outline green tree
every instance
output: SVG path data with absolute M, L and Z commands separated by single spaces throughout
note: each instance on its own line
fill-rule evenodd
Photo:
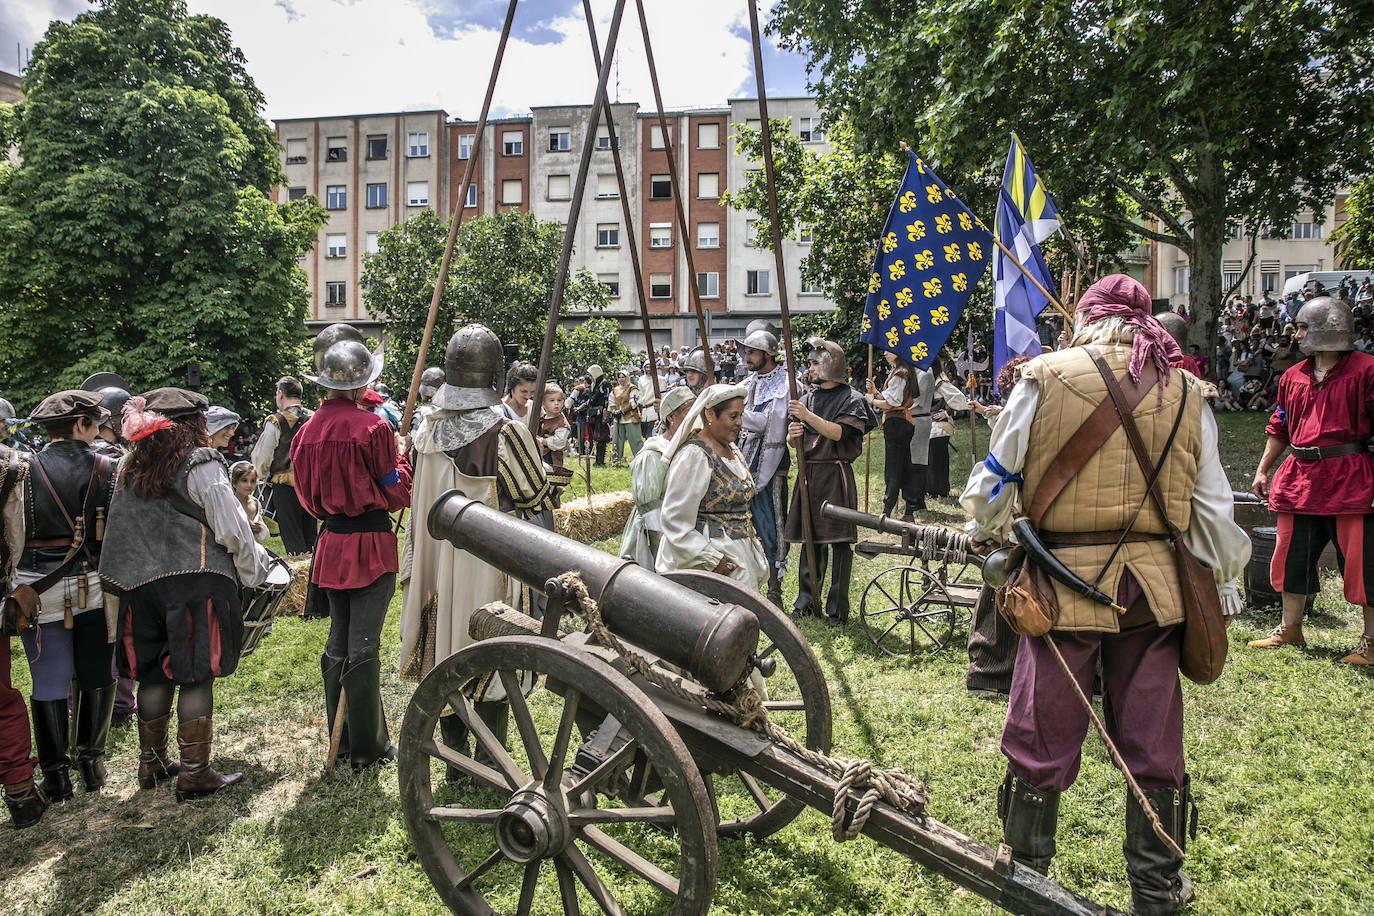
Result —
M 277 205 L 263 195 L 281 182 L 275 133 L 258 112 L 264 102 L 222 20 L 188 14 L 183 0 L 105 0 L 70 23 L 54 22 L 34 49 L 24 80 L 25 99 L 3 117 L 4 141 L 17 146 L 21 164 L 0 163 L 0 337 L 0 371 L 13 398 L 30 405 L 51 390 L 74 386 L 94 370 L 119 370 L 136 390 L 184 382 L 187 364 L 199 363 L 203 391 L 213 400 L 243 411 L 265 402 L 275 378 L 299 365 L 309 293 L 296 256 L 308 250 L 325 215 L 312 199 Z
M 964 186 L 964 175 L 990 189 L 998 182 L 1011 130 L 1017 130 L 1070 225 L 1110 254 L 1136 237 L 1174 244 L 1189 254 L 1195 319 L 1210 330 L 1221 298 L 1221 249 L 1230 231 L 1251 235 L 1287 224 L 1301 208 L 1321 209 L 1342 185 L 1367 171 L 1374 134 L 1374 6 L 1363 0 L 1287 0 L 1281 3 L 1166 0 L 898 0 L 884 3 L 824 0 L 781 0 L 772 24 L 784 47 L 808 53 L 814 87 L 831 118 L 845 116 L 855 125 L 863 148 L 891 149 L 905 138 L 978 208 L 987 205 Z
M 527 213 L 505 211 L 494 216 L 479 216 L 460 225 L 426 365 L 442 365 L 445 340 L 458 325 L 475 320 L 492 329 L 505 345 L 517 346 L 522 358 L 534 362 L 540 354 L 563 236 L 563 225 L 553 221 L 542 221 Z M 388 359 L 384 378 L 399 392 L 409 386 L 450 225 L 431 211 L 427 210 L 379 234 L 377 254 L 367 256 L 361 281 L 364 303 L 370 315 L 387 325 Z M 562 311 L 597 313 L 609 302 L 608 292 L 586 269 L 578 269 L 567 278 Z
M 607 317 L 592 317 L 570 329 L 562 327 L 558 328 L 551 359 L 550 378 L 568 384 L 586 373 L 587 367 L 594 364 L 602 366 L 607 376 L 613 379 L 619 368 L 631 366 L 636 361 L 633 352 L 620 340 L 620 322 Z
M 1346 203 L 1347 221 L 1332 233 L 1331 239 L 1344 267 L 1354 269 L 1374 269 L 1374 175 L 1366 177 L 1354 187 Z

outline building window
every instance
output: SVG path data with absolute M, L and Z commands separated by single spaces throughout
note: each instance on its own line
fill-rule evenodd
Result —
M 505 131 L 503 134 L 503 156 L 518 156 L 523 155 L 523 131 Z
M 672 239 L 671 224 L 667 223 L 656 223 L 650 225 L 650 242 L 649 247 L 653 249 L 666 249 L 672 247 Z
M 366 185 L 367 201 L 366 207 L 370 208 L 385 208 L 387 205 L 387 183 L 370 183 Z
M 804 117 L 800 119 L 800 129 L 799 134 L 802 142 L 812 142 L 819 143 L 824 141 L 825 137 L 819 118 Z
M 368 145 L 367 159 L 371 160 L 383 160 L 387 158 L 387 138 L 384 134 L 379 136 L 369 136 L 367 141 Z
M 759 220 L 746 220 L 746 245 L 750 247 L 759 247 Z
M 655 124 L 650 126 L 650 150 L 660 150 L 665 149 L 664 136 L 660 125 Z
M 620 282 L 618 274 L 611 273 L 609 274 L 598 274 L 598 281 L 607 289 L 608 293 L 611 298 L 619 298 L 620 294 Z
M 548 200 L 555 201 L 569 200 L 571 195 L 570 176 L 566 175 L 550 175 L 548 179 Z
M 596 150 L 610 150 L 612 147 L 610 133 L 608 127 L 600 127 L 597 132 L 596 139 Z
M 802 224 L 798 229 L 798 242 L 801 244 L 811 244 L 813 240 L 813 226 Z
M 343 137 L 332 137 L 327 139 L 327 147 L 326 162 L 344 162 L 348 160 L 347 152 L 346 139 Z
M 458 160 L 466 160 L 471 158 L 475 140 L 475 135 L 471 134 L 459 135 L 458 148 Z
M 1310 221 L 1293 221 L 1290 226 L 1288 237 L 1291 240 L 1320 240 L 1322 236 L 1322 224 Z
M 326 283 L 326 306 L 335 307 L 341 307 L 346 305 L 346 283 L 341 281 L 332 281 Z
M 331 259 L 340 258 L 345 258 L 347 255 L 347 249 L 346 234 L 334 234 L 326 234 L 326 257 Z
M 703 172 L 698 174 L 698 182 L 697 197 L 703 199 L 719 199 L 719 173 L 707 173 Z
M 306 163 L 308 159 L 306 151 L 307 147 L 307 141 L 303 138 L 296 139 L 288 139 L 286 143 L 286 165 L 302 164 Z
M 464 206 L 467 208 L 475 208 L 477 205 L 477 188 L 476 184 L 469 184 L 467 191 L 467 197 Z
M 1275 293 L 1279 288 L 1279 271 L 1265 271 L 1261 272 L 1261 288 L 1263 292 Z
M 1311 272 L 1317 270 L 1316 266 L 1305 264 L 1303 265 L 1287 265 L 1284 269 L 1284 280 L 1286 281 L 1302 274 Z
M 379 253 L 379 232 L 375 231 L 370 231 L 365 233 L 365 250 L 367 255 L 374 255 Z
M 663 299 L 670 298 L 672 294 L 671 289 L 671 280 L 672 274 L 651 274 L 649 279 L 650 289 L 650 298 L 655 299 Z
M 697 240 L 696 244 L 699 249 L 706 248 L 718 248 L 720 244 L 719 222 L 699 222 L 697 229 Z
M 1222 289 L 1223 293 L 1229 292 L 1239 286 L 1242 274 L 1241 271 L 1223 271 L 1223 280 Z
M 761 119 L 757 118 L 746 118 L 745 123 L 745 127 L 755 130 L 761 130 Z
M 803 295 L 818 295 L 823 292 L 818 285 L 813 281 L 803 276 L 800 285 L 800 293 Z
M 346 209 L 346 186 L 342 185 L 327 185 L 326 202 L 326 210 L 341 210 Z
M 619 197 L 619 191 L 618 182 L 615 174 L 600 173 L 597 177 L 597 182 L 596 195 L 598 199 L 614 199 Z
M 770 295 L 770 274 L 768 270 L 747 270 L 746 295 Z
M 549 146 L 548 148 L 550 152 L 565 152 L 570 150 L 571 146 L 571 133 L 569 128 L 562 127 L 551 129 L 549 135 Z
M 718 298 L 719 294 L 718 285 L 718 272 L 699 272 L 696 274 L 697 280 L 698 297 L 703 298 Z
M 1185 294 L 1189 293 L 1189 273 L 1190 269 L 1188 266 L 1174 267 L 1174 283 L 1174 295 Z
M 597 248 L 615 248 L 619 247 L 619 223 L 599 223 L 597 226 Z
M 429 154 L 429 135 L 427 131 L 408 132 L 407 153 L 408 157 L 415 158 L 427 157 Z
M 407 202 L 408 206 L 427 206 L 429 202 L 427 181 L 413 181 L 407 183 Z
M 662 200 L 671 199 L 671 193 L 672 189 L 671 180 L 669 175 L 652 175 L 650 183 L 650 199 L 655 200 Z
M 720 123 L 703 123 L 698 125 L 698 149 L 717 149 L 720 145 Z
M 293 201 L 302 200 L 306 195 L 306 187 L 290 187 L 288 190 L 288 201 Z
M 506 179 L 502 181 L 501 199 L 501 203 L 505 205 L 517 205 L 523 203 L 523 193 L 522 180 L 518 179 Z

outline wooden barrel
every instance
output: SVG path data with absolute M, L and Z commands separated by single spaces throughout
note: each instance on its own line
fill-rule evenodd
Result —
M 1270 581 L 1270 566 L 1276 543 L 1276 526 L 1260 526 L 1249 529 L 1252 548 L 1251 557 L 1244 571 L 1245 606 L 1252 609 L 1276 606 L 1281 603 L 1280 595 L 1273 590 Z

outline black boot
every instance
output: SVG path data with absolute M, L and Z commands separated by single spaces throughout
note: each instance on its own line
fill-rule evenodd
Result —
M 380 694 L 380 660 L 374 655 L 348 664 L 341 677 L 341 683 L 346 701 L 346 718 L 350 741 L 350 762 L 356 771 L 376 764 L 388 762 L 396 758 L 396 748 L 390 744 Z
M 466 725 L 458 715 L 454 714 L 440 716 L 439 723 L 440 734 L 444 745 L 467 757 L 471 754 L 468 738 L 469 731 Z M 446 782 L 453 783 L 462 781 L 466 774 L 461 770 L 450 764 L 446 766 Z
M 776 569 L 770 569 L 766 595 L 766 600 L 778 608 L 782 607 L 783 598 L 782 594 L 781 579 Z
M 1155 833 L 1151 821 L 1134 796 L 1127 793 L 1125 839 L 1123 847 L 1132 896 L 1129 912 L 1138 916 L 1168 916 L 1193 898 L 1192 881 L 1180 871 L 1182 863 Z M 1183 787 L 1147 790 L 1144 794 L 1159 817 L 1165 832 L 1171 836 L 1180 849 L 1185 849 L 1187 836 L 1196 834 L 1196 812 L 1189 789 L 1189 779 L 1185 776 Z
M 1056 851 L 1055 837 L 1058 809 L 1061 793 L 1055 790 L 1039 790 L 1008 772 L 998 792 L 998 812 L 1004 828 L 1002 842 L 1011 848 L 1013 860 L 1045 874 Z
M 345 668 L 345 660 L 324 654 L 320 659 L 325 698 L 328 735 L 332 738 L 341 690 L 341 681 Z M 349 758 L 349 739 L 346 721 L 341 732 L 341 737 L 335 760 L 344 760 Z
M 43 776 L 42 792 L 53 803 L 69 800 L 73 795 L 73 787 L 70 776 L 71 759 L 68 754 L 68 703 L 66 699 L 30 702 L 34 720 L 35 748 Z
M 473 703 L 476 715 L 493 734 L 503 747 L 507 747 L 509 706 L 506 700 Z M 481 741 L 474 736 L 475 749 L 474 758 L 477 762 L 486 766 L 498 769 L 497 764 Z
M 31 777 L 24 782 L 4 787 L 5 802 L 15 829 L 22 829 L 36 825 L 40 820 L 49 802 Z
M 87 791 L 94 792 L 104 787 L 106 780 L 105 749 L 110 729 L 116 690 L 115 684 L 106 687 L 80 692 L 77 699 L 76 729 L 77 764 Z

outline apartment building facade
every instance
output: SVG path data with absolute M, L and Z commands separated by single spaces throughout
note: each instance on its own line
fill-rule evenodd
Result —
M 739 336 L 750 320 L 780 317 L 778 281 L 773 252 L 750 245 L 755 216 L 722 206 L 723 193 L 741 188 L 751 170 L 762 166 L 736 154 L 734 136 L 739 124 L 758 125 L 757 99 L 735 99 L 720 107 L 668 112 L 666 138 L 656 111 L 642 111 L 635 102 L 612 105 L 615 133 L 623 168 L 625 201 L 615 171 L 610 128 L 599 122 L 576 231 L 573 269 L 585 268 L 607 287 L 612 301 L 606 313 L 619 321 L 626 344 L 643 347 L 641 310 L 630 251 L 632 243 L 640 256 L 645 299 L 656 344 L 691 345 L 700 340 L 692 292 L 699 294 L 710 340 Z M 528 115 L 489 120 L 479 145 L 475 122 L 453 119 L 440 110 L 277 120 L 286 183 L 278 192 L 280 201 L 314 194 L 330 217 L 303 263 L 311 282 L 311 327 L 344 320 L 378 332 L 361 301 L 359 282 L 365 257 L 376 249 L 378 234 L 428 207 L 444 218 L 457 211 L 465 175 L 471 168 L 473 180 L 461 207 L 465 218 L 516 209 L 567 225 L 590 106 L 533 107 Z M 783 242 L 787 289 L 792 312 L 828 310 L 835 305 L 801 283 L 800 270 L 810 242 L 804 226 Z M 791 119 L 791 128 L 809 149 L 822 154 L 828 149 L 815 100 L 808 98 L 769 99 L 771 116 Z M 678 226 L 668 157 L 676 166 L 688 231 Z

